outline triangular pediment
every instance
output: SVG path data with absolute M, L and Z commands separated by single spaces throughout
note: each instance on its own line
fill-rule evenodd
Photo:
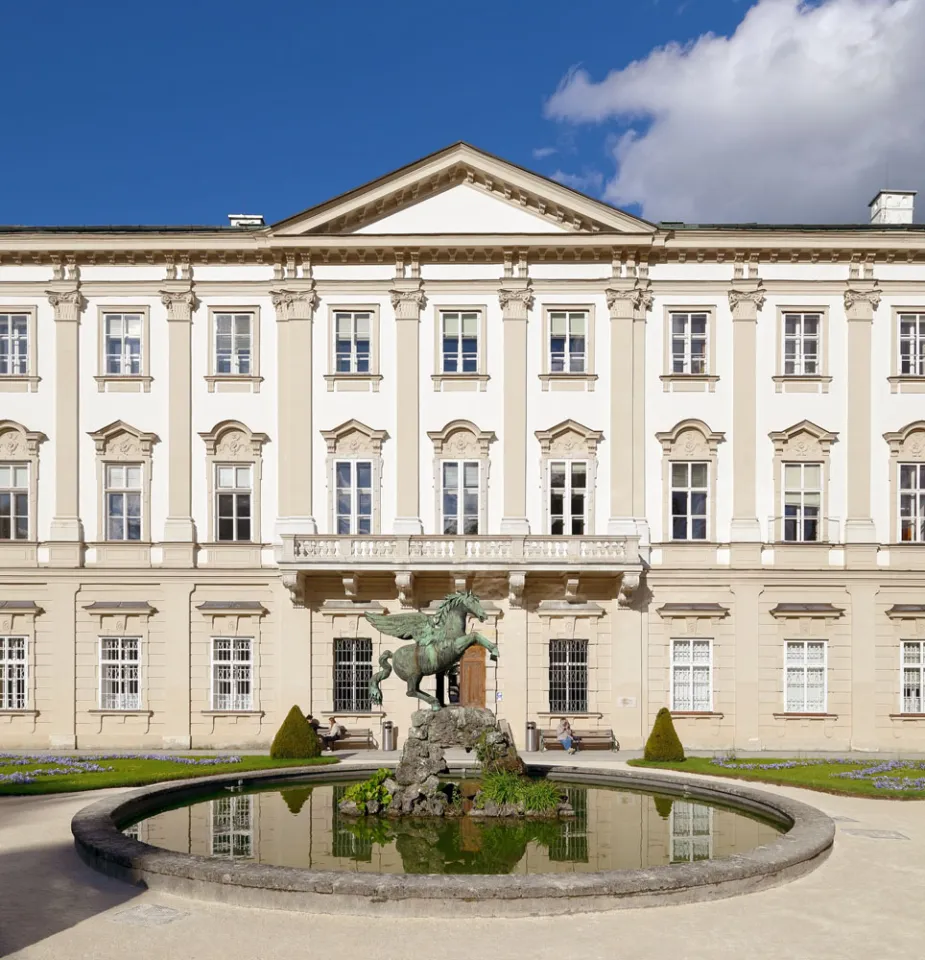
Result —
M 450 234 L 473 235 L 640 233 L 651 234 L 655 226 L 560 184 L 461 142 L 276 224 L 271 232 L 279 236 L 313 234 L 341 235 L 358 234 L 374 236 Z

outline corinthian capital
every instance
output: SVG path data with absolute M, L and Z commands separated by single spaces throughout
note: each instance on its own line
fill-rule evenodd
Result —
M 427 303 L 422 284 L 408 288 L 398 287 L 390 290 L 391 303 L 396 314 L 396 319 L 418 319 L 421 311 Z
M 319 299 L 313 287 L 297 290 L 283 289 L 269 291 L 279 321 L 306 319 L 311 319 Z
M 189 321 L 198 304 L 197 298 L 191 289 L 183 290 L 160 290 L 161 303 L 168 309 L 168 321 Z
M 612 319 L 623 316 L 632 316 L 637 313 L 644 313 L 650 310 L 654 301 L 653 295 L 647 287 L 637 286 L 625 289 L 607 288 L 605 293 Z
M 505 315 L 525 318 L 528 311 L 534 306 L 534 295 L 532 289 L 528 286 L 513 289 L 503 288 L 498 291 L 500 306 Z
M 761 310 L 765 302 L 765 289 L 760 285 L 751 290 L 740 290 L 734 289 L 730 290 L 728 294 L 730 309 L 734 314 L 738 313 L 741 314 L 752 306 L 755 314 Z
M 865 290 L 849 289 L 844 292 L 844 302 L 846 311 L 856 314 L 862 312 L 872 315 L 873 311 L 877 309 L 881 299 L 881 291 L 876 288 Z
M 79 315 L 87 304 L 78 288 L 64 290 L 52 290 L 46 291 L 47 298 L 54 309 L 54 320 L 59 321 L 69 321 L 74 322 L 79 320 Z

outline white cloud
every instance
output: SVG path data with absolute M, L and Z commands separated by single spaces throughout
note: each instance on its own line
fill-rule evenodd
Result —
M 547 146 L 545 147 L 535 148 L 532 152 L 533 157 L 537 159 L 542 159 L 552 155 L 558 152 L 556 147 Z
M 576 190 L 587 193 L 599 193 L 603 185 L 604 177 L 600 171 L 587 170 L 582 174 L 570 174 L 558 169 L 551 175 L 551 179 Z
M 761 0 L 750 9 L 731 37 L 708 34 L 685 46 L 670 44 L 596 82 L 581 68 L 570 71 L 546 105 L 546 116 L 575 124 L 617 121 L 629 127 L 612 148 L 618 171 L 606 186 L 605 198 L 618 205 L 638 202 L 645 218 L 695 221 L 862 222 L 867 218 L 866 203 L 884 185 L 912 190 L 925 185 L 925 0 L 825 0 L 812 4 L 795 0 Z

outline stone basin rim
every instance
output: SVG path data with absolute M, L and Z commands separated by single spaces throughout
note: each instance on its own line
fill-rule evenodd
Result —
M 71 826 L 77 852 L 92 868 L 130 883 L 201 899 L 319 913 L 388 913 L 387 904 L 400 904 L 404 915 L 436 916 L 440 902 L 453 901 L 471 915 L 491 915 L 578 912 L 721 898 L 776 885 L 809 873 L 826 859 L 834 842 L 835 824 L 829 816 L 811 805 L 728 781 L 714 783 L 706 779 L 674 776 L 657 771 L 615 770 L 542 764 L 528 764 L 528 772 L 572 783 L 654 792 L 712 803 L 765 817 L 790 830 L 770 843 L 738 855 L 706 861 L 638 869 L 577 874 L 559 873 L 516 875 L 361 874 L 338 871 L 293 868 L 179 853 L 143 843 L 120 833 L 126 824 L 155 814 L 181 800 L 193 800 L 240 781 L 249 784 L 363 779 L 386 764 L 348 767 L 315 766 L 212 776 L 146 787 L 94 802 L 74 815 Z M 450 774 L 472 773 L 471 765 L 450 764 Z

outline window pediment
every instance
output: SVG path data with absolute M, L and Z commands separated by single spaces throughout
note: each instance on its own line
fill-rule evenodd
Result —
M 888 432 L 883 435 L 890 447 L 891 455 L 912 461 L 925 461 L 925 419 L 911 422 L 896 432 Z
M 489 456 L 489 445 L 497 439 L 494 432 L 481 430 L 471 421 L 459 419 L 449 422 L 441 431 L 431 431 L 427 434 L 434 446 L 434 455 L 440 457 L 470 457 L 485 458 Z
M 207 456 L 233 461 L 249 461 L 261 456 L 262 447 L 270 438 L 264 433 L 254 433 L 243 423 L 233 420 L 219 422 L 211 431 L 199 433 L 205 444 Z
M 94 440 L 97 454 L 111 459 L 126 460 L 147 459 L 151 457 L 153 445 L 160 441 L 156 434 L 142 431 L 121 420 L 117 420 L 88 435 Z
M 718 444 L 725 441 L 725 433 L 712 431 L 706 423 L 698 419 L 687 419 L 681 421 L 668 431 L 656 433 L 656 437 L 662 445 L 664 454 L 675 459 L 686 459 L 690 460 L 709 459 L 716 456 Z
M 380 458 L 382 443 L 389 438 L 386 430 L 376 430 L 356 419 L 351 419 L 330 430 L 320 432 L 326 443 L 328 454 L 349 457 L 371 456 Z
M 838 434 L 825 430 L 809 420 L 804 420 L 782 431 L 771 432 L 769 436 L 773 444 L 776 455 L 785 455 L 790 459 L 816 461 L 824 459 L 828 456 L 831 445 L 837 441 Z
M 38 453 L 38 446 L 48 438 L 42 433 L 28 430 L 18 422 L 10 420 L 0 420 L 0 458 L 12 460 L 34 458 Z
M 548 430 L 537 430 L 535 435 L 540 443 L 543 456 L 581 459 L 586 458 L 596 458 L 597 447 L 603 436 L 603 431 L 593 430 L 574 420 L 569 419 L 559 423 Z

